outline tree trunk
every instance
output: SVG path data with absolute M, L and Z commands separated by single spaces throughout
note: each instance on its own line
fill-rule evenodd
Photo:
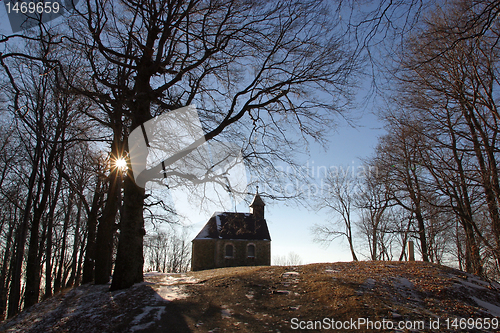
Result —
M 120 233 L 115 266 L 111 288 L 111 290 L 115 290 L 127 288 L 136 283 L 143 281 L 143 267 L 144 263 L 143 250 L 143 238 L 145 234 L 143 213 L 145 194 L 145 189 L 136 185 L 129 159 L 129 167 L 124 181 L 123 214 L 120 218 Z M 152 75 L 150 70 L 151 62 L 151 54 L 145 52 L 138 65 L 138 70 L 134 86 L 135 93 L 138 97 L 132 106 L 133 110 L 131 114 L 131 129 L 141 125 L 152 118 L 150 111 L 151 100 L 155 97 L 151 95 L 152 90 L 150 82 Z M 155 33 L 149 34 L 145 46 L 153 48 L 156 37 Z M 128 150 L 128 138 L 123 138 L 123 142 Z
M 73 250 L 70 271 L 71 269 L 71 273 L 69 279 L 65 287 L 72 287 L 75 285 L 77 265 L 78 259 L 79 248 L 80 238 L 80 223 L 82 207 L 82 202 L 83 201 L 79 200 L 77 206 L 77 214 L 75 226 L 74 237 Z
M 474 113 L 474 107 L 468 103 L 467 99 L 463 97 L 461 109 L 470 131 L 474 150 L 478 163 L 480 171 L 481 181 L 491 221 L 491 230 L 496 243 L 493 249 L 498 266 L 500 267 L 500 216 L 498 203 L 500 190 L 498 182 L 499 175 L 496 165 L 497 164 L 494 152 L 495 148 L 490 146 L 488 137 Z M 485 151 L 486 159 L 483 154 Z
M 85 252 L 85 258 L 83 268 L 82 284 L 89 283 L 94 280 L 95 246 L 96 248 L 96 231 L 98 212 L 100 208 L 102 201 L 103 193 L 101 187 L 102 183 L 100 175 L 97 179 L 94 195 L 92 202 L 92 207 L 90 213 L 88 217 L 87 226 L 87 244 Z
M 450 132 L 452 141 L 452 148 L 454 160 L 457 166 L 459 176 L 458 183 L 456 185 L 458 192 L 455 199 L 458 205 L 457 209 L 461 224 L 464 229 L 466 239 L 465 260 L 465 267 L 467 272 L 475 274 L 479 276 L 483 276 L 483 269 L 478 245 L 475 238 L 474 227 L 473 213 L 469 195 L 469 188 L 467 184 L 467 177 L 463 165 L 462 160 L 459 155 L 456 134 L 452 126 L 450 114 L 448 110 L 447 117 L 447 127 Z
M 0 276 L 0 320 L 3 320 L 5 318 L 7 303 L 8 279 L 8 275 L 9 271 L 8 266 L 12 243 L 12 236 L 14 228 L 15 222 L 11 220 L 10 222 L 6 240 L 7 242 L 5 248 L 4 257 L 2 263 L 2 268 Z
M 109 182 L 108 187 L 108 192 L 104 209 L 99 222 L 96 239 L 96 249 L 99 249 L 95 253 L 95 284 L 105 284 L 109 282 L 111 274 L 113 247 L 113 235 L 116 229 L 116 216 L 119 204 L 118 199 L 121 189 L 121 180 L 117 168 L 111 167 L 110 173 L 108 178 Z M 116 158 L 119 154 L 119 141 L 118 134 L 115 135 L 112 145 L 111 159 Z
M 38 167 L 41 157 L 41 138 L 38 136 L 30 178 L 28 182 L 28 192 L 22 220 L 16 233 L 15 252 L 13 259 L 13 267 L 12 278 L 9 296 L 8 317 L 11 317 L 15 315 L 19 312 L 19 306 L 21 287 L 21 282 L 22 266 L 24 258 L 25 245 L 27 234 L 28 224 L 32 208 L 34 186 L 38 171 Z
M 52 296 L 52 248 L 53 226 L 53 220 L 52 216 L 48 216 L 47 235 L 46 255 L 45 270 L 45 290 L 44 299 L 48 298 Z
M 415 217 L 417 221 L 418 231 L 422 254 L 422 259 L 424 262 L 428 262 L 429 260 L 427 242 L 425 230 L 425 225 L 424 220 L 422 214 L 418 208 L 417 208 L 415 213 Z
M 77 286 L 81 284 L 82 272 L 83 261 L 85 254 L 85 244 L 87 236 L 86 232 L 85 234 L 84 232 L 83 238 L 81 242 L 79 253 L 79 257 L 78 262 L 76 269 L 75 285 Z
M 377 223 L 373 226 L 372 233 L 372 243 L 373 241 L 372 248 L 372 260 L 377 260 L 377 252 L 378 238 L 377 227 L 378 223 Z
M 50 188 L 47 189 L 47 184 L 43 185 L 39 185 L 43 190 L 42 199 L 38 207 L 34 208 L 34 215 L 31 224 L 29 243 L 27 264 L 26 267 L 26 284 L 24 300 L 24 307 L 25 309 L 38 302 L 39 294 L 39 271 L 40 265 L 38 261 L 39 235 L 39 229 L 41 216 L 45 207 L 46 201 L 48 198 L 48 192 Z M 41 178 L 39 183 L 44 183 Z
M 353 242 L 353 240 L 351 226 L 350 222 L 349 221 L 348 232 L 348 241 L 352 257 L 353 261 L 358 261 L 358 259 L 355 253 Z
M 410 230 L 412 223 L 412 214 L 408 219 L 408 223 L 405 230 L 403 234 L 402 243 L 402 250 L 399 259 L 399 261 L 406 260 L 408 260 L 408 254 L 406 250 L 407 248 L 407 244 L 409 236 Z
M 42 198 L 39 205 L 35 210 L 32 222 L 30 240 L 26 270 L 26 287 L 24 308 L 27 308 L 37 303 L 39 299 L 40 283 L 40 271 L 39 248 L 39 227 L 43 212 L 44 212 L 51 193 L 52 177 L 52 170 L 54 169 L 58 151 L 61 149 L 61 154 L 60 158 L 62 159 L 64 155 L 64 145 L 53 144 L 49 154 L 43 178 L 43 191 Z M 56 141 L 62 136 L 64 140 L 65 131 L 65 127 L 60 123 L 56 131 L 54 139 Z
M 57 272 L 56 278 L 54 282 L 54 291 L 55 293 L 59 292 L 64 285 L 63 276 L 63 271 L 65 268 L 65 263 L 66 243 L 67 233 L 69 226 L 71 211 L 73 206 L 74 192 L 70 192 L 68 200 L 68 204 L 67 209 L 65 216 L 63 228 L 63 232 L 61 249 L 60 253 L 59 266 Z
M 46 257 L 45 278 L 45 293 L 44 298 L 52 297 L 52 248 L 53 228 L 53 224 L 54 216 L 57 205 L 63 179 L 62 174 L 60 171 L 57 183 L 55 192 L 54 197 L 51 204 L 48 215 L 47 230 L 47 244 L 45 250 Z M 61 165 L 63 160 L 62 161 L 62 155 L 58 165 Z
M 143 206 L 145 195 L 145 189 L 138 187 L 130 176 L 124 178 L 124 190 L 123 213 L 120 223 L 120 231 L 118 249 L 113 278 L 110 290 L 115 290 L 127 288 L 136 283 L 143 281 L 143 266 L 144 262 L 143 253 L 143 238 L 145 234 L 143 214 Z

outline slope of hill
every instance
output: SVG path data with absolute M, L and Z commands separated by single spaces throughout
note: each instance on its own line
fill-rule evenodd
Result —
M 220 269 L 182 274 L 147 273 L 144 282 L 125 290 L 109 292 L 107 286 L 84 285 L 61 293 L 48 300 L 38 304 L 0 325 L 0 331 L 13 332 L 231 332 L 266 332 L 315 331 L 335 329 L 339 331 L 441 331 L 494 332 L 500 330 L 500 285 L 457 270 L 433 264 L 418 262 L 341 262 L 288 267 L 245 267 Z

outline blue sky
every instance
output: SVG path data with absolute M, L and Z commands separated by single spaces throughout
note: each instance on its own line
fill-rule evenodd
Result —
M 317 212 L 303 208 L 288 207 L 283 204 L 274 204 L 270 203 L 266 208 L 267 219 L 272 239 L 272 255 L 284 255 L 292 251 L 300 255 L 305 263 L 324 262 L 347 261 L 352 259 L 347 242 L 340 239 L 333 242 L 326 248 L 312 241 L 313 237 L 310 228 L 313 224 L 326 222 L 329 218 L 326 212 Z M 363 111 L 363 116 L 357 123 L 357 127 L 353 128 L 345 124 L 340 126 L 335 134 L 331 136 L 329 147 L 326 153 L 319 147 L 312 147 L 310 165 L 314 165 L 316 169 L 320 166 L 332 167 L 331 166 L 356 168 L 362 164 L 361 159 L 371 155 L 377 142 L 377 137 L 384 133 L 376 116 Z
M 294 252 L 300 255 L 304 263 L 344 261 L 351 260 L 351 255 L 346 241 L 340 239 L 332 242 L 328 248 L 313 242 L 313 236 L 310 229 L 315 223 L 324 223 L 329 218 L 325 212 L 317 212 L 311 209 L 281 202 L 273 202 L 269 199 L 266 200 L 266 217 L 272 240 L 272 257 L 286 255 L 290 252 Z M 361 165 L 361 158 L 365 158 L 371 155 L 377 142 L 377 137 L 385 133 L 381 124 L 373 113 L 372 107 L 368 104 L 358 103 L 363 106 L 351 111 L 352 118 L 358 119 L 354 121 L 355 127 L 350 126 L 346 121 L 339 119 L 339 126 L 331 135 L 327 151 L 318 145 L 311 142 L 309 159 L 302 161 L 317 169 L 324 166 L 328 169 L 333 166 L 339 167 L 357 167 Z M 189 238 L 192 239 L 201 229 L 213 212 L 205 212 L 192 219 L 187 224 L 191 226 Z M 9 35 L 11 31 L 7 21 L 7 17 L 4 6 L 0 6 L 0 33 Z M 243 203 L 238 206 L 238 211 L 248 212 L 247 204 Z M 358 92 L 358 97 L 368 93 L 369 88 L 361 88 Z
M 342 239 L 335 240 L 327 247 L 314 242 L 310 228 L 316 223 L 324 223 L 329 219 L 328 214 L 301 207 L 284 202 L 274 202 L 269 199 L 264 198 L 266 205 L 265 213 L 272 240 L 272 257 L 279 256 L 284 256 L 291 252 L 298 253 L 304 263 L 347 261 L 352 259 L 347 242 Z M 377 138 L 385 133 L 381 124 L 370 108 L 369 105 L 352 111 L 352 116 L 360 118 L 355 123 L 355 127 L 350 126 L 344 121 L 340 121 L 337 129 L 330 137 L 330 141 L 327 151 L 318 145 L 312 144 L 310 148 L 311 154 L 309 160 L 309 166 L 316 169 L 323 166 L 329 168 L 333 166 L 356 168 L 362 164 L 360 159 L 368 157 L 372 154 L 377 142 Z M 210 214 L 207 214 L 206 218 L 191 224 L 190 239 L 194 238 L 206 222 Z M 242 202 L 238 207 L 238 211 L 247 212 L 249 208 Z M 364 258 L 360 254 L 359 259 Z

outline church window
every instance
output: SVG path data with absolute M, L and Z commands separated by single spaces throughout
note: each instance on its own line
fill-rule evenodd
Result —
M 250 258 L 254 258 L 255 256 L 255 245 L 253 244 L 248 244 L 247 249 L 247 256 Z
M 228 258 L 233 258 L 234 254 L 234 248 L 232 244 L 226 244 L 225 249 L 225 257 Z

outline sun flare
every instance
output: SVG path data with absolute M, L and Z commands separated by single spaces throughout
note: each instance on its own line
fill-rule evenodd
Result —
M 123 170 L 125 170 L 127 167 L 127 163 L 125 159 L 123 158 L 118 158 L 117 160 L 116 158 L 115 164 L 116 168 Z

